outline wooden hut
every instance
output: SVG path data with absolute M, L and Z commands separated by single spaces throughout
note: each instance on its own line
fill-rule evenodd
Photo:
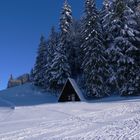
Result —
M 62 91 L 58 99 L 58 102 L 69 102 L 80 101 L 84 101 L 85 99 L 82 93 L 79 88 L 74 79 L 70 78 L 69 77 L 65 85 L 64 86 Z

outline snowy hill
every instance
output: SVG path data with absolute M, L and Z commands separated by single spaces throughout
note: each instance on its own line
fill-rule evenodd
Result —
M 100 100 L 97 101 L 69 103 L 56 103 L 56 98 L 49 94 L 45 94 L 35 87 L 30 84 L 25 84 L 25 85 L 13 88 L 0 92 L 1 104 L 7 104 L 11 105 L 15 104 L 17 108 L 13 109 L 0 107 L 0 140 L 119 140 L 124 140 L 128 139 L 132 140 L 140 140 L 140 131 L 139 133 L 140 125 L 140 98 L 138 97 L 132 99 L 130 98 L 113 97 Z
M 24 107 L 18 107 L 14 110 L 6 110 L 0 109 L 0 139 L 3 140 L 82 140 L 124 140 L 128 139 L 133 140 L 139 140 L 140 138 L 139 127 L 140 129 L 140 99 L 136 99 L 134 100 L 130 100 L 113 102 L 93 103 L 72 103 L 50 104 L 36 106 Z
M 34 86 L 30 83 L 29 83 L 19 86 L 11 88 L 1 91 L 0 92 L 0 106 L 10 106 L 12 105 L 19 106 L 36 105 L 45 103 L 56 102 L 57 100 L 57 98 L 56 97 L 42 91 L 38 88 Z

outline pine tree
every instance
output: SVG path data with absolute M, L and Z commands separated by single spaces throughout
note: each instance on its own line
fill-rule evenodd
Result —
M 136 13 L 137 20 L 139 27 L 138 27 L 140 31 L 140 0 L 137 0 L 136 5 L 134 10 Z
M 113 1 L 111 5 L 112 12 L 111 21 L 109 27 L 109 29 L 107 35 L 107 49 L 108 59 L 110 66 L 109 70 L 110 72 L 110 77 L 109 81 L 112 92 L 113 92 L 117 91 L 118 87 L 117 82 L 118 84 L 117 79 L 117 61 L 119 57 L 119 52 L 120 48 L 118 46 L 114 45 L 114 42 L 115 38 L 119 36 L 120 34 L 121 29 L 121 25 L 119 24 L 121 24 L 120 19 L 121 18 L 123 9 L 122 4 L 120 0 L 115 0 L 117 1 Z
M 34 69 L 32 68 L 30 72 L 30 81 L 33 82 L 34 80 Z
M 63 49 L 59 46 L 56 52 L 55 53 L 55 57 L 53 61 L 53 63 L 51 67 L 51 74 L 52 76 L 50 80 L 51 88 L 52 89 L 56 90 L 57 89 L 61 89 L 64 84 L 69 76 L 70 76 L 70 66 L 69 66 L 67 57 Z
M 53 66 L 52 68 L 53 61 L 55 57 L 55 53 L 58 46 L 59 40 L 59 36 L 57 32 L 55 31 L 55 27 L 52 27 L 48 42 L 48 50 L 47 48 L 48 52 L 47 57 L 47 61 L 45 75 L 44 74 L 46 81 L 46 87 L 47 89 L 51 89 L 52 85 L 52 77 L 53 77 L 51 72 L 53 71 Z
M 73 22 L 72 13 L 71 6 L 69 5 L 67 0 L 65 0 L 64 3 L 64 5 L 62 9 L 60 20 L 60 31 L 61 29 L 60 37 L 60 46 L 62 47 L 65 52 L 67 56 L 68 62 L 70 66 L 71 75 L 73 72 L 72 73 L 73 68 L 72 70 L 73 64 L 73 59 L 72 55 L 73 57 L 74 47 L 72 41 L 72 26 Z
M 98 97 L 102 97 L 108 94 L 106 83 L 108 73 L 107 68 L 107 62 L 105 56 L 105 47 L 103 43 L 102 30 L 95 4 L 95 0 L 86 0 L 85 5 L 85 13 L 83 33 L 84 42 L 82 45 L 82 47 L 84 51 L 84 56 L 85 54 L 84 60 L 82 66 L 84 72 L 86 88 L 87 90 L 87 96 Z
M 43 35 L 42 37 L 41 35 L 39 47 L 37 55 L 36 62 L 34 68 L 34 79 L 33 77 L 34 81 L 34 84 L 37 86 L 43 87 L 44 89 L 45 81 L 44 74 L 46 70 L 47 58 L 47 43 Z
M 112 17 L 113 13 L 112 12 L 112 6 L 110 0 L 104 0 L 103 3 L 103 7 L 100 14 L 101 16 L 101 20 L 104 33 L 105 37 L 107 37 L 108 32 L 110 25 L 110 24 Z
M 68 0 L 65 0 L 64 5 L 62 9 L 62 11 L 60 21 L 60 41 L 57 49 L 55 53 L 55 57 L 53 61 L 53 63 L 51 67 L 52 71 L 51 72 L 52 77 L 51 80 L 51 84 L 53 89 L 62 88 L 67 79 L 71 74 L 71 69 L 69 63 L 69 59 L 68 59 L 70 55 L 69 56 L 70 46 L 71 48 L 70 41 L 71 28 L 72 20 L 72 12 L 70 7 L 67 1 Z
M 108 38 L 112 35 L 109 35 L 113 33 L 110 32 L 110 28 L 113 16 L 113 2 L 110 0 L 104 0 L 103 3 L 103 7 L 100 13 L 101 21 L 103 32 L 104 44 L 106 49 L 106 53 L 105 51 L 107 57 L 106 57 L 108 62 L 106 63 L 110 64 L 110 57 L 109 55 L 111 54 L 108 54 L 108 47 L 110 44 L 110 38 Z M 110 75 L 111 78 L 108 79 L 108 87 L 110 87 L 109 90 L 110 90 L 110 94 L 112 94 L 112 89 L 114 89 L 114 84 L 115 86 L 114 82 L 115 82 L 113 78 L 114 78 L 114 74 L 112 68 L 112 66 L 110 65 L 108 65 L 108 68 Z
M 10 80 L 14 80 L 13 75 L 11 73 L 9 80 L 10 82 Z
M 72 24 L 72 13 L 71 8 L 67 1 L 68 0 L 65 0 L 64 3 L 64 5 L 62 9 L 60 20 L 60 32 L 61 30 L 60 37 L 60 45 L 63 49 L 68 57 L 69 57 L 69 52 L 71 44 L 70 43 L 71 30 Z
M 112 32 L 112 35 L 110 39 L 112 39 L 112 42 L 109 49 L 110 58 L 111 62 L 114 62 L 112 67 L 116 76 L 115 81 L 116 79 L 118 87 L 121 95 L 133 95 L 138 94 L 139 85 L 140 81 L 139 72 L 139 66 L 138 62 L 139 58 L 138 59 L 139 50 L 136 45 L 139 41 L 138 35 L 139 33 L 139 31 L 137 31 L 137 24 L 134 11 L 126 4 L 124 0 L 117 0 L 115 1 L 114 18 L 110 28 L 110 32 Z
M 75 20 L 73 20 L 71 35 L 71 47 L 70 56 L 69 61 L 70 59 L 70 65 L 72 73 L 72 76 L 75 77 L 76 77 L 81 74 L 81 65 L 83 61 L 82 60 L 82 51 L 81 46 L 82 42 L 81 31 L 81 21 Z

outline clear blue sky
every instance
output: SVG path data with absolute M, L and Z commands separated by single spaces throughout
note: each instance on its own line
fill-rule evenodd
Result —
M 63 0 L 0 0 L 0 90 L 6 88 L 7 84 L 7 81 L 11 73 L 15 77 L 16 77 L 24 73 L 25 73 L 29 72 L 32 67 L 33 66 L 35 61 L 36 53 L 38 47 L 40 35 L 43 33 L 47 37 L 50 31 L 51 26 L 54 25 L 58 28 L 59 23 L 59 19 L 61 8 L 63 4 Z M 84 0 L 68 0 L 68 1 L 71 5 L 73 12 L 73 16 L 78 19 L 82 16 L 83 12 L 84 2 Z M 98 7 L 99 6 L 101 5 L 101 0 L 97 0 Z

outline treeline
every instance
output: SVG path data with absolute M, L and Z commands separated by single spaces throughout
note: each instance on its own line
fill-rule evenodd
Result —
M 73 77 L 78 80 L 78 81 L 81 86 L 85 91 L 87 97 L 101 97 L 108 96 L 116 92 L 118 94 L 122 96 L 131 95 L 140 95 L 140 0 L 104 0 L 102 9 L 100 10 L 97 9 L 95 0 L 85 0 L 85 5 L 84 14 L 81 18 L 81 20 L 75 20 L 72 16 L 72 11 L 70 6 L 66 0 L 65 0 L 62 8 L 60 20 L 60 31 L 56 33 L 55 27 L 52 27 L 49 38 L 47 39 L 43 36 L 41 36 L 40 43 L 35 64 L 34 68 L 32 69 L 31 74 L 32 80 L 34 84 L 43 88 L 47 90 L 57 90 L 61 89 L 68 77 Z

